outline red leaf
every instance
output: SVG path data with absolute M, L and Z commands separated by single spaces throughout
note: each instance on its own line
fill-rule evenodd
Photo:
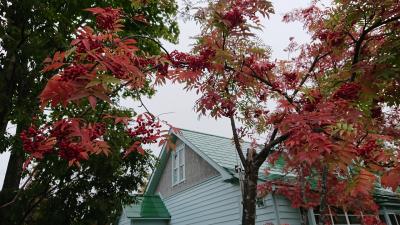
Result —
M 105 10 L 102 8 L 98 7 L 94 7 L 92 8 L 88 8 L 83 10 L 90 12 L 94 14 L 99 14 L 104 12 Z
M 396 191 L 400 184 L 400 169 L 398 168 L 391 170 L 383 175 L 381 178 L 381 182 L 383 186 L 389 187 L 394 191 Z
M 89 95 L 88 100 L 93 110 L 95 110 L 97 101 L 96 97 L 92 96 L 90 96 Z
M 146 24 L 149 24 L 147 21 L 145 16 L 143 15 L 135 15 L 137 16 L 133 16 L 133 20 Z

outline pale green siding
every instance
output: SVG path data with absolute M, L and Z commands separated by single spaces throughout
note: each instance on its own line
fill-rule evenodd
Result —
M 276 220 L 275 213 L 275 209 L 273 203 L 272 197 L 273 196 L 269 195 L 264 198 L 264 206 L 260 207 L 257 207 L 256 212 L 256 224 L 259 225 L 263 225 L 267 223 L 271 223 L 275 224 Z
M 190 224 L 195 225 L 197 224 L 202 225 L 221 224 L 232 225 L 239 224 L 240 208 L 240 194 L 238 186 L 229 183 L 223 182 L 220 176 L 210 179 L 200 184 L 186 190 L 164 199 L 164 201 L 171 215 L 171 225 L 185 225 Z
M 241 225 L 241 207 L 240 203 L 241 199 L 239 185 L 225 182 L 218 176 L 204 182 L 191 188 L 164 199 L 164 202 L 168 209 L 171 215 L 171 220 L 170 225 L 186 225 L 190 224 L 197 225 L 211 225 L 215 224 L 224 225 Z M 300 224 L 300 216 L 299 211 L 291 208 L 286 199 L 280 197 L 277 198 L 278 208 L 282 215 L 281 224 L 286 223 L 292 225 L 296 225 Z M 264 207 L 257 208 L 256 225 L 263 225 L 269 222 L 278 225 L 275 214 L 273 202 L 270 195 L 266 197 Z
M 301 219 L 300 210 L 295 208 L 292 208 L 291 205 L 290 201 L 282 196 L 276 196 L 277 207 L 279 214 L 280 223 L 283 224 L 296 225 L 300 225 L 301 223 Z

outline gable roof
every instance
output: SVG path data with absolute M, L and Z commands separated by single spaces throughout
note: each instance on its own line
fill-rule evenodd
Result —
M 185 129 L 179 129 L 179 132 L 170 131 L 171 134 L 183 142 L 219 172 L 225 181 L 233 178 L 237 178 L 237 174 L 235 172 L 235 166 L 240 164 L 240 160 L 237 154 L 235 146 L 231 138 L 224 137 Z M 146 193 L 150 194 L 154 194 L 156 187 L 164 169 L 168 158 L 168 151 L 165 144 L 160 152 L 159 161 L 156 169 L 153 173 L 150 179 L 149 184 L 146 189 Z M 264 171 L 267 167 L 268 163 L 264 163 L 259 170 L 259 177 L 261 180 L 265 180 L 269 178 L 276 178 L 277 176 L 281 176 L 280 170 L 283 166 L 284 161 L 278 161 L 274 167 L 275 168 L 270 169 L 270 174 L 267 178 L 264 174 Z M 242 142 L 242 150 L 247 150 L 250 146 L 250 142 Z
M 135 204 L 127 205 L 129 206 L 124 206 L 124 210 L 127 217 L 133 219 L 137 218 L 144 219 L 170 219 L 170 215 L 166 207 L 163 202 L 159 196 L 150 196 L 147 195 L 143 196 L 137 196 L 137 201 Z
M 233 139 L 225 137 L 194 131 L 182 129 L 180 131 L 182 137 L 195 146 L 202 152 L 209 157 L 220 166 L 230 171 L 235 169 L 235 166 L 240 164 L 240 160 L 233 142 Z M 283 160 L 278 160 L 274 167 L 269 169 L 274 173 L 278 173 L 283 167 Z M 250 142 L 243 142 L 241 143 L 243 151 L 246 151 L 251 146 Z M 263 172 L 267 167 L 269 163 L 264 163 L 260 169 L 260 176 Z

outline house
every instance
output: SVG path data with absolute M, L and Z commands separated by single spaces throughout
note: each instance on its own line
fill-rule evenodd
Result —
M 163 224 L 176 225 L 185 225 L 198 224 L 202 225 L 213 224 L 227 224 L 232 225 L 241 224 L 241 189 L 237 169 L 240 161 L 236 155 L 235 149 L 231 139 L 193 131 L 181 129 L 179 133 L 171 132 L 176 145 L 176 151 L 170 151 L 164 146 L 160 154 L 159 164 L 151 176 L 144 196 L 140 196 L 137 203 L 123 208 L 123 212 L 119 220 L 119 225 L 136 225 L 148 224 L 159 225 Z M 292 208 L 290 202 L 284 197 L 272 193 L 264 198 L 257 200 L 257 211 L 256 224 L 262 225 L 267 224 L 281 225 L 279 224 L 302 225 L 302 218 L 307 217 L 310 225 L 315 225 L 319 219 L 318 211 L 313 209 L 303 212 L 296 208 Z M 375 196 L 381 207 L 381 218 L 389 225 L 400 225 L 400 198 L 394 193 L 380 189 Z M 358 216 L 344 212 L 331 218 L 334 224 L 360 224 Z M 263 165 L 260 171 L 260 182 L 281 175 L 279 171 L 280 163 L 273 168 L 269 169 L 271 177 L 265 177 L 263 171 L 267 165 Z M 249 148 L 249 143 L 243 143 L 245 149 Z

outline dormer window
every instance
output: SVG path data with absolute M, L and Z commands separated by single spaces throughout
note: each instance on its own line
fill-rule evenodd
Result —
M 175 185 L 180 183 L 184 181 L 185 177 L 185 152 L 184 154 L 185 145 L 183 144 L 181 144 L 177 146 L 175 152 L 172 153 L 172 184 Z

